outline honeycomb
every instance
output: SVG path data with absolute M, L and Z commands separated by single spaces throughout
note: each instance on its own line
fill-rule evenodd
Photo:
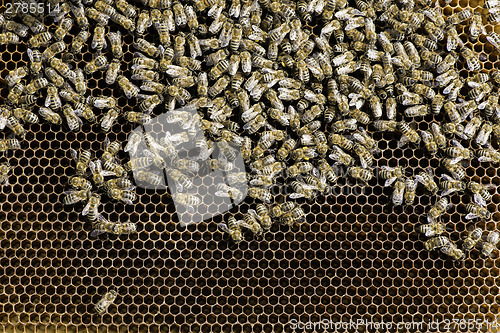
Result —
M 174 204 L 164 192 L 137 188 L 138 200 L 133 206 L 107 201 L 102 208 L 110 220 L 137 223 L 138 234 L 89 239 L 91 224 L 80 217 L 81 205 L 65 206 L 60 202 L 68 180 L 74 173 L 74 164 L 69 153 L 70 148 L 100 151 L 105 138 L 124 142 L 134 126 L 120 121 L 105 135 L 98 126 L 85 123 L 79 132 L 70 132 L 46 123 L 30 125 L 21 149 L 4 154 L 14 169 L 10 180 L 11 186 L 0 187 L 0 329 L 5 332 L 94 332 L 121 332 L 129 330 L 144 332 L 289 332 L 291 320 L 306 322 L 327 319 L 336 322 L 363 319 L 374 322 L 450 321 L 454 319 L 496 321 L 499 314 L 499 259 L 482 260 L 476 252 L 460 266 L 433 253 L 423 251 L 423 237 L 414 231 L 430 203 L 422 189 L 418 189 L 415 205 L 409 208 L 388 206 L 391 190 L 375 179 L 363 188 L 340 182 L 333 194 L 302 206 L 307 216 L 307 222 L 293 228 L 276 224 L 259 240 L 251 238 L 235 247 L 216 227 L 230 214 L 246 212 L 253 200 L 247 200 L 230 211 L 211 220 L 185 229 L 178 226 Z M 430 167 L 437 171 L 438 160 L 425 158 L 423 150 L 400 149 L 391 134 L 375 133 L 381 153 L 374 166 L 397 165 L 414 169 Z M 500 200 L 500 170 L 473 160 L 466 175 L 476 181 L 495 184 L 497 188 L 489 211 L 497 211 Z M 0 76 L 4 78 L 8 71 L 28 63 L 25 46 L 21 45 L 0 45 Z M 459 239 L 468 226 L 462 218 L 464 211 L 457 196 L 452 196 L 453 207 L 444 216 L 452 238 Z M 125 112 L 136 107 L 119 92 L 105 85 L 98 71 L 87 83 L 93 95 L 114 95 Z M 93 306 L 110 287 L 118 288 L 118 297 L 106 315 L 93 314 Z M 482 35 L 473 49 L 488 56 L 483 69 L 498 68 L 498 54 Z M 465 8 L 481 10 L 482 2 L 454 1 L 444 7 L 444 14 L 450 15 Z M 132 38 L 125 36 L 123 61 L 129 66 L 133 56 Z M 479 227 L 495 230 L 500 216 L 497 212 L 488 224 L 478 223 Z M 86 47 L 78 60 L 79 68 L 92 58 Z M 487 23 L 486 29 L 500 32 L 500 28 Z M 420 121 L 418 128 L 425 131 L 429 124 Z M 460 30 L 461 38 L 467 43 L 466 31 Z M 7 89 L 1 89 L 1 97 L 6 99 Z

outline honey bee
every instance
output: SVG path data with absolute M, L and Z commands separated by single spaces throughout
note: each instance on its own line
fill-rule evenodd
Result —
M 133 45 L 137 50 L 146 54 L 150 56 L 150 57 L 157 58 L 160 54 L 160 49 L 158 48 L 154 45 L 146 40 L 142 38 L 137 38 L 134 44 Z
M 438 147 L 434 137 L 430 132 L 426 131 L 421 131 L 421 136 L 426 148 L 431 155 L 435 155 L 437 153 Z
M 30 70 L 31 74 L 36 75 L 40 73 L 42 66 L 42 55 L 40 51 L 36 49 L 32 49 L 28 48 L 27 51 L 28 57 L 30 61 Z
M 483 207 L 475 203 L 470 203 L 465 206 L 465 208 L 468 213 L 465 218 L 468 220 L 476 218 L 484 219 L 488 220 L 491 218 L 491 214 L 486 207 Z
M 0 139 L 0 152 L 4 152 L 10 149 L 19 149 L 21 148 L 19 140 L 18 140 L 14 138 L 10 139 Z
M 456 180 L 446 174 L 443 174 L 442 176 L 444 180 L 439 182 L 439 187 L 444 191 L 440 194 L 443 196 L 448 195 L 454 192 L 461 191 L 465 190 L 466 186 L 466 184 L 460 180 Z
M 384 186 L 390 186 L 395 180 L 399 179 L 403 179 L 404 175 L 404 170 L 400 167 L 396 167 L 382 166 L 379 174 L 381 178 L 386 180 Z
M 433 250 L 441 248 L 450 244 L 450 241 L 448 237 L 442 236 L 437 236 L 429 239 L 424 243 L 424 248 L 428 251 L 433 251 Z
M 39 110 L 39 115 L 45 120 L 51 123 L 56 125 L 60 125 L 62 123 L 62 119 L 59 114 L 55 112 L 48 108 L 44 107 L 40 107 Z
M 82 213 L 83 216 L 88 216 L 88 217 L 90 221 L 94 221 L 98 218 L 99 213 L 98 209 L 101 203 L 100 199 L 100 195 L 99 195 L 95 193 L 91 193 L 86 206 L 83 208 Z
M 3 163 L 1 164 L 0 165 L 0 184 L 2 184 L 4 186 L 9 185 L 9 180 L 8 182 L 9 174 L 12 170 L 12 168 L 9 163 Z
M 120 178 L 124 176 L 126 173 L 126 171 L 124 167 L 119 164 L 109 160 L 105 160 L 107 161 L 103 161 L 102 165 L 104 169 L 104 170 L 112 172 L 115 176 Z
M 5 33 L 0 33 L 0 43 L 8 45 L 9 44 L 18 44 L 20 43 L 19 38 L 19 36 L 11 32 L 3 32 Z
M 415 177 L 417 180 L 419 182 L 430 192 L 433 194 L 436 194 L 438 190 L 438 187 L 433 178 L 432 170 L 429 167 L 426 171 L 426 172 L 422 171 Z
M 434 222 L 432 223 L 420 225 L 417 227 L 417 231 L 423 234 L 427 237 L 432 237 L 441 235 L 445 230 L 445 224 L 441 222 Z
M 29 72 L 28 67 L 24 66 L 20 67 L 17 68 L 17 69 L 10 71 L 8 75 L 4 78 L 9 87 L 11 87 L 18 83 L 25 77 L 29 74 Z
M 51 58 L 50 63 L 51 67 L 58 71 L 62 76 L 69 79 L 73 81 L 76 79 L 76 75 L 74 71 L 71 70 L 70 66 L 60 60 L 61 59 L 55 58 Z
M 437 201 L 431 208 L 427 214 L 427 219 L 429 223 L 436 223 L 438 218 L 444 214 L 453 205 L 451 205 L 446 197 L 443 197 Z
M 109 291 L 110 292 L 105 293 L 103 297 L 97 302 L 95 306 L 95 310 L 98 314 L 102 315 L 107 311 L 109 307 L 115 300 L 117 296 L 117 291 L 113 290 Z
M 90 195 L 90 191 L 85 189 L 81 190 L 70 190 L 65 192 L 65 196 L 62 202 L 66 205 L 71 205 L 88 199 Z
M 470 71 L 476 71 L 480 70 L 481 66 L 481 65 L 478 59 L 472 50 L 466 47 L 463 47 L 460 51 L 460 53 L 464 58 Z
M 46 29 L 43 23 L 42 23 L 33 16 L 28 14 L 23 14 L 22 17 L 22 22 L 29 27 L 32 32 L 36 34 L 43 32 Z
M 288 212 L 285 213 L 280 216 L 280 223 L 285 225 L 292 226 L 293 224 L 297 224 L 305 221 L 305 214 L 302 208 L 301 207 L 297 207 Z
M 397 122 L 393 120 L 377 120 L 372 123 L 374 128 L 379 131 L 395 132 L 397 130 L 398 126 L 398 122 Z
M 71 18 L 65 17 L 67 18 L 62 19 L 54 33 L 54 38 L 60 41 L 64 39 L 64 38 L 72 27 L 73 27 L 73 21 Z
M 50 32 L 41 32 L 41 33 L 33 35 L 28 41 L 28 45 L 32 48 L 37 48 L 41 46 L 45 45 L 49 43 L 53 36 Z M 3 38 L 2 45 L 5 41 L 5 43 L 12 43 L 16 43 L 15 40 L 19 41 L 19 37 L 14 38 L 10 35 L 15 36 L 15 35 L 9 33 L 5 33 L 3 37 L 4 38 L 0 37 L 0 42 Z
M 63 116 L 64 114 L 67 123 L 70 130 L 76 131 L 80 129 L 81 125 L 83 124 L 82 120 L 78 117 L 74 110 L 69 104 L 65 104 L 62 108 Z
M 223 231 L 229 234 L 231 238 L 235 243 L 240 243 L 243 239 L 243 238 L 240 225 L 240 221 L 238 221 L 232 216 L 231 215 L 228 219 L 227 224 L 221 223 L 218 224 L 219 228 Z
M 153 110 L 155 108 L 163 101 L 163 97 L 160 95 L 152 95 L 142 101 L 139 105 L 139 110 L 142 112 L 146 114 L 150 114 Z
M 500 163 L 500 153 L 490 148 L 486 149 L 481 149 L 477 151 L 478 161 L 481 162 L 489 162 L 496 163 L 494 164 Z
M 492 197 L 492 196 L 488 191 L 488 189 L 490 189 L 494 188 L 494 185 L 483 185 L 472 181 L 467 184 L 467 189 L 471 191 L 473 194 L 474 198 L 474 202 L 484 207 L 487 205 L 487 201 L 491 201 Z
M 356 130 L 356 126 L 357 120 L 352 118 L 349 119 L 344 120 L 340 120 L 331 124 L 331 129 L 333 133 L 338 133 L 346 131 L 351 131 Z
M 372 171 L 367 169 L 354 166 L 352 166 L 347 169 L 347 174 L 352 177 L 356 179 L 358 179 L 366 183 L 371 180 L 374 176 Z
M 91 190 L 92 186 L 92 185 L 88 180 L 83 177 L 79 176 L 74 176 L 70 178 L 69 183 L 70 186 L 77 190 Z
M 495 250 L 500 238 L 499 232 L 493 231 L 487 235 L 486 239 L 487 240 L 482 243 L 481 252 L 484 256 L 489 257 L 493 251 L 494 250 Z
M 30 94 L 34 94 L 39 90 L 45 88 L 49 83 L 47 79 L 43 78 L 37 78 L 29 83 L 25 88 L 27 93 Z
M 95 237 L 101 234 L 106 233 L 110 233 L 119 235 L 122 234 L 129 234 L 133 233 L 137 231 L 136 224 L 128 222 L 124 223 L 110 222 L 100 214 L 99 214 L 96 221 L 93 225 L 93 229 L 91 233 L 90 232 L 90 237 Z
M 465 253 L 454 244 L 455 243 L 450 242 L 450 243 L 440 248 L 441 252 L 454 260 L 461 260 L 465 259 Z
M 470 231 L 469 231 L 466 237 L 463 242 L 462 247 L 464 251 L 469 251 L 473 249 L 481 238 L 483 234 L 483 230 L 480 228 L 476 228 Z
M 25 123 L 33 124 L 38 123 L 39 120 L 37 115 L 30 110 L 25 108 L 16 108 L 12 110 L 12 114 L 17 118 Z M 7 120 L 8 122 L 8 117 Z
M 117 78 L 117 80 L 118 84 L 123 91 L 125 95 L 128 99 L 135 97 L 139 94 L 140 90 L 137 86 L 130 82 L 125 76 L 121 75 L 120 74 Z
M 420 137 L 416 131 L 407 123 L 404 121 L 402 121 L 398 123 L 398 124 L 402 134 L 401 140 L 398 142 L 398 146 L 401 147 L 405 145 L 406 143 L 410 142 L 417 145 L 420 143 Z
M 107 59 L 104 55 L 100 55 L 89 62 L 85 65 L 84 69 L 85 73 L 89 75 L 99 70 L 106 68 L 108 65 L 108 61 Z
M 17 137 L 24 138 L 26 133 L 26 131 L 17 118 L 13 116 L 9 116 L 7 119 L 7 124 L 6 122 L 7 127 L 11 129 Z
M 446 142 L 446 137 L 442 134 L 440 126 L 436 123 L 435 124 L 434 122 L 430 124 L 430 130 L 438 147 L 441 149 L 442 149 L 446 148 L 447 140 Z
M 110 188 L 107 192 L 110 198 L 111 198 L 115 200 L 122 201 L 123 203 L 132 205 L 136 198 L 136 196 L 134 192 L 128 190 L 124 190 L 115 188 Z
M 135 188 L 130 180 L 122 177 L 123 178 L 115 178 L 105 181 L 105 186 L 108 190 L 113 188 L 132 191 L 131 190 L 135 189 Z
M 116 108 L 110 108 L 107 112 L 103 117 L 101 121 L 101 128 L 106 132 L 110 130 L 112 126 L 119 116 L 120 115 L 120 111 Z
M 20 98 L 24 91 L 25 87 L 23 83 L 19 82 L 11 87 L 8 94 L 7 99 L 13 104 L 18 104 Z

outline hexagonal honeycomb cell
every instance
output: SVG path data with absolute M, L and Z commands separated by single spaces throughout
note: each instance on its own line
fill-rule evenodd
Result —
M 389 207 L 391 190 L 374 178 L 364 188 L 341 181 L 333 190 L 334 195 L 319 198 L 302 206 L 307 216 L 305 224 L 291 227 L 276 224 L 258 240 L 246 234 L 246 241 L 236 246 L 216 227 L 231 214 L 247 212 L 254 200 L 248 199 L 237 207 L 204 223 L 184 228 L 179 227 L 173 202 L 165 192 L 137 188 L 138 201 L 132 205 L 106 201 L 102 208 L 110 220 L 137 223 L 138 234 L 89 238 L 91 223 L 79 217 L 83 205 L 63 206 L 61 199 L 69 179 L 74 173 L 74 164 L 68 149 L 88 149 L 99 153 L 106 138 L 125 142 L 134 125 L 120 121 L 105 135 L 96 124 L 85 124 L 78 133 L 45 123 L 30 125 L 21 149 L 4 154 L 13 168 L 10 185 L 0 188 L 0 332 L 87 332 L 94 331 L 118 333 L 129 329 L 143 332 L 289 332 L 291 321 L 312 322 L 327 318 L 333 322 L 363 319 L 373 322 L 407 322 L 438 321 L 442 325 L 454 319 L 496 321 L 499 314 L 499 260 L 483 260 L 476 254 L 460 266 L 423 250 L 424 237 L 413 231 L 431 202 L 420 187 L 413 207 Z M 428 159 L 421 150 L 400 149 L 391 134 L 377 132 L 374 136 L 382 153 L 375 161 L 376 168 L 385 165 L 438 170 L 438 158 Z M 497 211 L 500 200 L 500 169 L 473 160 L 466 174 L 474 180 L 497 185 L 490 211 Z M 0 76 L 4 78 L 8 71 L 27 64 L 26 45 L 0 45 Z M 95 72 L 87 83 L 92 96 L 115 96 L 124 112 L 137 107 L 118 90 L 104 84 L 101 72 Z M 452 236 L 458 240 L 468 227 L 462 218 L 461 196 L 451 196 L 453 207 L 444 216 Z M 476 44 L 469 43 L 466 29 L 458 31 L 463 41 L 477 52 L 487 55 L 483 70 L 498 68 L 498 53 L 482 36 Z M 102 317 L 92 312 L 94 305 L 109 288 L 118 289 L 118 298 Z M 453 0 L 442 9 L 447 16 L 466 8 L 481 12 L 483 1 Z M 129 72 L 133 56 L 132 37 L 124 34 L 123 65 Z M 93 57 L 86 45 L 76 60 L 80 69 Z M 477 225 L 493 230 L 498 228 L 499 213 L 495 213 L 492 221 Z M 487 31 L 500 29 L 484 20 Z M 420 130 L 428 129 L 428 123 L 423 121 L 417 124 Z M 8 89 L 0 89 L 1 98 L 6 98 Z

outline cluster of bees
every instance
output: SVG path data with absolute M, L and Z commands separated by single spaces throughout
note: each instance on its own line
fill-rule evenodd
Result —
M 106 193 L 109 198 L 123 202 L 123 203 L 132 205 L 136 198 L 133 184 L 127 177 L 127 169 L 132 161 L 127 162 L 123 167 L 117 162 L 116 155 L 121 148 L 121 144 L 116 141 L 110 143 L 107 140 L 105 149 L 100 159 L 91 160 L 91 152 L 87 150 L 81 150 L 79 153 L 72 149 L 70 151 L 76 162 L 76 175 L 70 178 L 69 185 L 73 188 L 67 192 L 63 200 L 65 205 L 72 205 L 79 202 L 87 202 L 82 211 L 82 215 L 87 217 L 90 221 L 94 222 L 94 228 L 90 235 L 95 236 L 103 233 L 124 234 L 128 234 L 136 231 L 136 225 L 128 222 L 123 223 L 111 222 L 106 219 L 100 212 L 101 198 L 100 192 Z M 104 165 L 106 170 L 102 170 Z
M 490 255 L 499 239 L 495 230 L 482 239 L 483 232 L 473 229 L 464 241 L 462 250 L 444 234 L 446 228 L 439 220 L 449 206 L 446 194 L 473 193 L 474 202 L 466 205 L 468 219 L 491 219 L 486 203 L 492 199 L 487 186 L 466 179 L 464 163 L 476 157 L 479 162 L 500 163 L 500 153 L 492 148 L 492 138 L 500 139 L 500 115 L 496 88 L 500 82 L 500 71 L 481 72 L 481 57 L 458 37 L 457 26 L 466 25 L 469 38 L 474 43 L 482 34 L 495 48 L 500 49 L 500 36 L 486 30 L 480 13 L 465 9 L 448 17 L 432 1 L 338 0 L 289 1 L 255 0 L 139 0 L 49 0 L 51 12 L 5 13 L 0 17 L 0 44 L 26 44 L 29 63 L 11 71 L 4 79 L 9 91 L 5 104 L 0 107 L 0 129 L 9 128 L 13 135 L 0 141 L 0 151 L 19 148 L 26 132 L 25 127 L 41 119 L 79 132 L 84 121 L 98 122 L 105 133 L 122 119 L 141 126 L 150 124 L 153 114 L 172 113 L 171 123 L 181 122 L 189 134 L 189 123 L 198 119 L 207 140 L 196 140 L 199 156 L 209 157 L 217 147 L 223 159 L 210 159 L 211 170 L 233 171 L 231 164 L 239 149 L 249 172 L 233 175 L 240 182 L 249 182 L 248 196 L 258 201 L 241 219 L 231 216 L 218 226 L 236 242 L 243 240 L 243 228 L 259 236 L 276 222 L 290 225 L 305 221 L 305 213 L 297 202 L 328 194 L 341 176 L 365 183 L 374 179 L 373 163 L 379 147 L 370 132 L 400 133 L 399 147 L 424 148 L 432 156 L 441 156 L 442 179 L 437 184 L 432 173 L 425 169 L 414 176 L 405 174 L 400 167 L 381 167 L 379 174 L 393 190 L 393 205 L 413 204 L 418 183 L 433 197 L 441 189 L 443 195 L 428 212 L 429 223 L 417 228 L 429 238 L 424 245 L 427 250 L 439 249 L 453 259 L 462 260 L 466 252 L 480 243 L 483 254 Z M 76 160 L 76 176 L 70 179 L 71 190 L 65 195 L 64 204 L 87 202 L 82 213 L 95 223 L 94 235 L 102 232 L 125 233 L 136 231 L 135 224 L 108 222 L 100 213 L 101 193 L 128 204 L 134 201 L 133 185 L 126 175 L 132 171 L 137 179 L 157 186 L 162 175 L 146 171 L 148 165 L 165 166 L 166 156 L 170 163 L 167 172 L 179 189 L 171 196 L 190 210 L 203 201 L 195 194 L 189 193 L 191 173 L 200 165 L 194 160 L 182 160 L 175 156 L 177 143 L 186 139 L 182 136 L 158 141 L 144 135 L 148 148 L 122 165 L 115 155 L 122 148 L 119 142 L 108 143 L 100 159 L 93 159 L 90 151 L 71 151 Z M 104 82 L 138 103 L 134 111 L 123 112 L 114 96 L 93 95 L 87 87 L 87 78 L 101 71 Z M 134 37 L 132 67 L 123 69 L 123 35 Z M 220 183 L 217 195 L 238 200 L 245 196 L 236 188 Z M 415 124 L 423 117 L 429 118 L 445 114 L 445 122 L 432 122 L 428 130 L 416 131 Z M 96 306 L 97 312 L 104 313 L 118 293 L 110 290 Z M 291 189 L 286 200 L 274 203 L 273 188 L 283 184 Z M 486 19 L 497 22 L 499 3 L 495 0 L 487 0 L 485 6 L 490 12 Z M 78 68 L 74 56 L 87 49 L 93 54 L 92 59 Z M 124 151 L 133 152 L 143 138 L 131 135 Z M 196 108 L 194 120 L 174 110 L 188 106 Z M 465 80 L 459 76 L 458 67 L 462 62 L 472 74 Z M 9 164 L 1 166 L 1 181 L 10 169 Z M 478 149 L 464 148 L 466 142 Z M 56 23 L 50 29 L 45 20 Z

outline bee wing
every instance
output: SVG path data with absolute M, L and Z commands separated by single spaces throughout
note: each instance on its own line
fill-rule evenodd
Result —
M 368 168 L 368 163 L 365 158 L 364 158 L 360 156 L 359 156 L 362 167 L 366 169 Z
M 442 176 L 445 180 L 450 181 L 454 180 L 453 178 L 446 174 L 442 174 Z
M 402 148 L 403 147 L 411 141 L 407 138 L 407 137 L 403 135 L 399 141 L 398 142 L 398 148 Z
M 296 193 L 292 193 L 291 195 L 290 193 L 290 198 L 292 199 L 296 199 L 304 197 L 304 195 L 302 194 Z
M 465 218 L 468 220 L 476 218 L 479 218 L 479 216 L 475 214 L 471 213 L 468 213 Z
M 479 205 L 483 207 L 487 207 L 485 206 L 487 205 L 485 200 L 484 199 L 481 195 L 476 193 L 475 195 L 474 193 L 474 202 L 475 202 Z
M 71 155 L 73 159 L 78 160 L 78 155 L 77 151 L 71 148 L 70 151 L 69 149 Z
M 230 232 L 230 231 L 225 223 L 219 223 L 218 226 L 222 231 L 229 234 Z
M 90 209 L 90 203 L 91 205 L 90 200 L 85 206 L 82 211 L 82 215 L 85 216 L 89 213 Z
M 452 144 L 452 145 L 462 149 L 464 149 L 463 145 L 462 145 L 456 140 L 454 139 L 449 142 Z
M 220 190 L 220 191 L 215 192 L 215 195 L 221 197 L 230 197 L 229 193 L 228 191 L 224 191 Z M 250 182 L 251 184 L 253 183 L 251 182 Z
M 384 186 L 387 187 L 393 184 L 396 179 L 397 179 L 396 177 L 392 177 L 392 178 L 386 180 Z
M 448 189 L 450 190 L 446 190 L 442 191 L 441 196 L 446 196 L 456 191 L 459 191 L 456 189 Z

